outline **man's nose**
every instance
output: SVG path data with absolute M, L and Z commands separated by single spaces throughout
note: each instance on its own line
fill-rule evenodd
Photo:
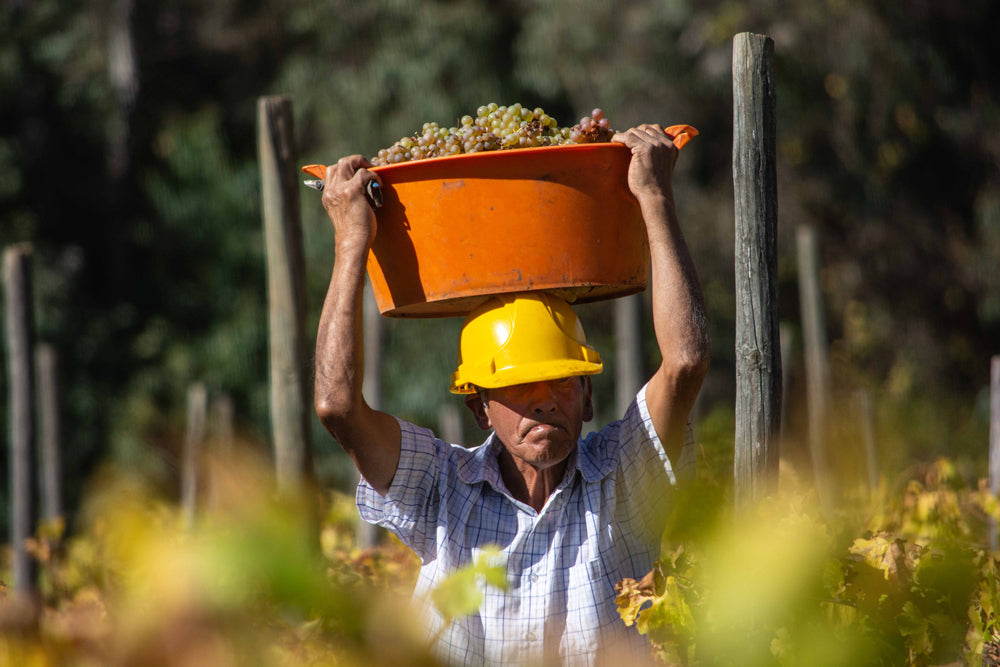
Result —
M 552 389 L 548 382 L 541 381 L 530 384 L 530 395 L 533 411 L 537 413 L 549 413 L 555 410 L 556 406 Z

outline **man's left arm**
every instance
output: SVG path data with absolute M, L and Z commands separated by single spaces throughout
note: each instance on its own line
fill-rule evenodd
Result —
M 651 288 L 654 328 L 662 362 L 646 387 L 646 404 L 655 429 L 673 465 L 677 465 L 683 444 L 689 415 L 708 369 L 710 356 L 706 313 L 697 274 L 677 219 L 672 187 L 672 175 L 679 151 L 659 125 L 642 125 L 614 136 L 613 140 L 629 147 L 632 153 L 628 175 L 629 187 L 639 203 L 646 227 L 651 259 Z

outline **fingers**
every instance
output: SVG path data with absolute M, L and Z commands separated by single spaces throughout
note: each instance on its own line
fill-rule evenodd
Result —
M 352 155 L 340 159 L 336 164 L 327 167 L 325 177 L 324 192 L 335 198 L 339 192 L 345 195 L 364 195 L 365 189 L 372 181 L 382 187 L 382 181 L 378 174 L 368 169 L 372 165 L 363 155 Z
M 365 182 L 373 179 L 378 180 L 378 176 L 366 169 L 372 165 L 363 155 L 352 155 L 341 158 L 336 164 L 328 166 L 326 170 L 326 186 L 331 185 L 337 181 L 344 182 L 349 181 L 353 178 L 360 172 L 364 172 L 364 178 Z
M 671 138 L 659 124 L 644 124 L 632 128 L 624 132 L 618 132 L 612 138 L 613 142 L 623 143 L 633 149 L 642 146 L 656 146 L 660 145 L 673 146 Z

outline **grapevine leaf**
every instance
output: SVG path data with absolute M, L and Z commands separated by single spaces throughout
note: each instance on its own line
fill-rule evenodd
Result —
M 908 646 L 912 652 L 919 654 L 928 654 L 934 646 L 931 636 L 929 619 L 925 616 L 911 600 L 904 603 L 903 612 L 897 620 L 900 635 L 904 637 Z
M 899 582 L 904 575 L 913 569 L 912 556 L 906 552 L 902 540 L 890 540 L 884 533 L 876 534 L 872 539 L 856 538 L 850 549 L 850 553 L 861 556 L 867 564 L 881 571 L 886 581 Z
M 505 559 L 498 546 L 490 546 L 482 549 L 475 557 L 473 567 L 476 573 L 484 579 L 486 583 L 502 590 L 506 590 L 507 586 L 506 573 L 506 564 Z
M 643 605 L 651 599 L 651 595 L 641 589 L 640 582 L 631 578 L 626 578 L 616 584 L 616 604 L 619 615 L 628 627 L 633 625 Z
M 432 591 L 431 598 L 438 611 L 448 620 L 472 614 L 478 610 L 483 600 L 483 586 L 488 585 L 506 590 L 506 564 L 499 547 L 491 546 L 476 551 L 472 563 L 454 571 Z
M 448 620 L 469 615 L 477 611 L 483 599 L 483 595 L 477 585 L 475 569 L 468 567 L 457 570 L 442 581 L 432 592 L 432 599 L 437 610 Z

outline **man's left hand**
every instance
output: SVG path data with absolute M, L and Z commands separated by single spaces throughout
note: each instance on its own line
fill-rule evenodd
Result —
M 630 148 L 632 155 L 628 172 L 628 186 L 635 197 L 641 201 L 648 197 L 665 197 L 672 203 L 673 199 L 672 184 L 672 174 L 679 152 L 670 138 L 659 124 L 644 124 L 622 132 L 617 132 L 611 140 L 623 144 Z

